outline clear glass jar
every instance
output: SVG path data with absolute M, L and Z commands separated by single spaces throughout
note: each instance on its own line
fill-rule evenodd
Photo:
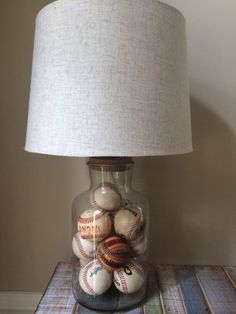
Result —
M 90 158 L 88 164 L 90 173 L 91 185 L 89 190 L 77 196 L 73 203 L 73 237 L 72 241 L 73 257 L 73 293 L 78 303 L 90 309 L 94 310 L 114 312 L 133 308 L 145 299 L 147 288 L 148 262 L 148 240 L 149 226 L 148 203 L 145 197 L 131 187 L 133 162 L 131 158 Z

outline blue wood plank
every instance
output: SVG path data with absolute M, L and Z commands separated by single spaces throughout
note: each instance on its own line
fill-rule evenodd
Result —
M 207 305 L 205 301 L 199 285 L 194 274 L 193 270 L 191 266 L 175 266 L 174 269 L 175 275 L 178 283 L 181 289 L 185 304 L 188 314 L 210 313 Z
M 221 267 L 215 266 L 216 267 L 210 266 L 200 266 L 198 267 L 194 267 L 194 270 L 197 277 L 200 285 L 211 311 L 215 314 L 230 313 L 236 313 L 236 292 L 230 281 Z

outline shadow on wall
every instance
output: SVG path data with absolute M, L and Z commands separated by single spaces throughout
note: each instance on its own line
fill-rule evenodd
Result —
M 142 180 L 141 187 L 149 199 L 151 216 L 151 257 L 161 263 L 179 263 L 218 264 L 225 263 L 236 264 L 236 195 L 235 191 L 236 171 L 236 136 L 219 117 L 196 99 L 191 99 L 191 105 L 194 153 L 176 156 L 156 157 L 150 157 L 136 160 L 139 165 L 142 173 L 138 174 Z

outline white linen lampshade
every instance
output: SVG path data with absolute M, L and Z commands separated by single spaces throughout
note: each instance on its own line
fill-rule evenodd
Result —
M 184 17 L 176 9 L 155 0 L 58 0 L 45 7 L 37 16 L 29 112 L 26 145 L 26 151 L 55 155 L 74 156 L 145 156 L 185 153 L 192 151 L 189 93 L 187 70 L 185 23 Z

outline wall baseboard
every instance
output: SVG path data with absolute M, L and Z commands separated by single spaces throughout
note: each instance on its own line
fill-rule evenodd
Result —
M 43 295 L 39 293 L 23 292 L 0 292 L 0 314 L 7 312 L 7 313 L 16 312 L 34 312 L 42 296 Z

